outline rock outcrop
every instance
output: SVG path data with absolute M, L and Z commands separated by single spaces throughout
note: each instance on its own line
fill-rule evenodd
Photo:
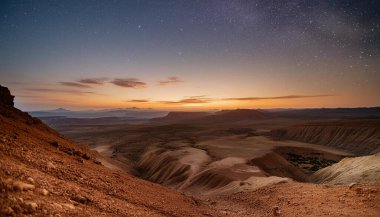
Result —
M 0 85 L 0 102 L 1 106 L 13 107 L 14 105 L 14 96 L 12 95 L 11 94 L 8 88 L 6 87 L 4 87 Z

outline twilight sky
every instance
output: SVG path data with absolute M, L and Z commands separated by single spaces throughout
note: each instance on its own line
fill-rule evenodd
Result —
M 1 0 L 0 5 L 0 84 L 9 87 L 16 97 L 16 106 L 26 110 L 47 109 L 61 107 L 73 109 L 131 107 L 177 109 L 237 108 L 343 107 L 380 106 L 380 0 L 341 0 L 337 1 L 279 0 L 272 1 L 256 0 L 165 0 L 129 1 L 105 0 L 13 1 Z

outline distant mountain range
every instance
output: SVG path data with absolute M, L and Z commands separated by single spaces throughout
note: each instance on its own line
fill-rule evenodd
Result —
M 59 116 L 69 118 L 96 118 L 115 117 L 135 119 L 149 119 L 166 115 L 169 112 L 160 110 L 146 109 L 128 108 L 96 110 L 89 110 L 73 111 L 62 108 L 51 110 L 35 111 L 27 112 L 35 117 L 50 117 Z
M 328 108 L 304 109 L 269 109 L 265 110 L 257 109 L 246 109 L 224 110 L 218 111 L 196 112 L 178 111 L 170 112 L 162 110 L 148 109 L 125 108 L 98 110 L 92 110 L 72 111 L 64 108 L 60 108 L 52 110 L 38 111 L 29 112 L 32 116 L 40 118 L 49 124 L 55 123 L 53 125 L 64 122 L 87 123 L 89 119 L 97 119 L 89 122 L 90 123 L 95 122 L 108 123 L 106 122 L 119 123 L 134 122 L 142 120 L 150 120 L 150 122 L 164 124 L 184 122 L 201 123 L 209 123 L 232 122 L 250 120 L 262 120 L 275 118 L 308 119 L 380 119 L 380 107 L 374 107 L 370 108 L 338 108 L 332 109 Z
M 308 119 L 380 119 L 380 107 L 374 107 L 372 108 L 344 108 L 328 109 L 324 108 L 308 109 L 272 109 L 264 110 L 246 109 L 226 110 L 222 110 L 214 113 L 200 112 L 170 112 L 167 116 L 156 118 L 151 119 L 151 122 L 173 123 L 182 122 L 212 123 L 235 121 L 254 120 L 261 120 L 275 118 L 289 118 L 293 119 L 297 118 Z

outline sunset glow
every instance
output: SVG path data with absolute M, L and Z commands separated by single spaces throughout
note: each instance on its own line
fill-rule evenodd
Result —
M 380 36 L 378 6 L 374 1 L 350 1 L 350 7 L 342 3 L 326 1 L 307 2 L 297 1 L 272 2 L 262 1 L 180 1 L 79 1 L 63 1 L 46 3 L 42 1 L 2 1 L 0 39 L 0 80 L 2 84 L 8 86 L 16 96 L 16 107 L 28 110 L 63 107 L 73 109 L 125 108 L 129 107 L 190 110 L 238 108 L 286 108 L 331 107 L 364 107 L 380 105 L 380 61 L 379 54 Z M 359 11 L 366 11 L 365 16 Z

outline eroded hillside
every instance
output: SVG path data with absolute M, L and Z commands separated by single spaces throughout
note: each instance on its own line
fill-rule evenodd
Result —
M 6 88 L 0 87 L 0 191 L 0 216 L 207 216 L 336 216 L 342 214 L 348 216 L 377 216 L 380 208 L 380 188 L 379 183 L 347 185 L 323 185 L 300 183 L 293 180 L 305 181 L 311 172 L 341 159 L 350 153 L 328 147 L 292 141 L 274 141 L 266 137 L 256 135 L 255 130 L 242 125 L 231 126 L 229 121 L 217 128 L 213 125 L 195 127 L 191 125 L 138 126 L 127 131 L 119 126 L 109 126 L 116 132 L 112 135 L 102 126 L 96 126 L 96 139 L 106 138 L 117 141 L 113 147 L 112 144 L 92 147 L 107 155 L 103 156 L 86 146 L 73 143 L 36 119 L 13 107 L 13 98 Z M 118 169 L 114 162 L 125 163 L 131 162 L 137 170 L 135 174 L 151 181 L 146 181 L 119 170 L 112 170 L 102 165 L 106 157 L 112 157 L 107 166 Z M 130 135 L 127 140 L 119 141 L 122 135 Z M 129 159 L 127 161 L 119 161 L 121 157 Z
M 13 107 L 13 98 L 5 87 L 0 87 L 0 188 L 1 192 L 0 199 L 0 216 L 20 216 L 27 214 L 38 216 L 161 216 L 215 216 L 219 215 L 212 208 L 178 192 L 134 177 L 123 172 L 111 170 L 100 164 L 96 157 L 97 153 L 89 151 L 86 147 L 78 146 L 60 135 L 36 119 L 18 110 Z

